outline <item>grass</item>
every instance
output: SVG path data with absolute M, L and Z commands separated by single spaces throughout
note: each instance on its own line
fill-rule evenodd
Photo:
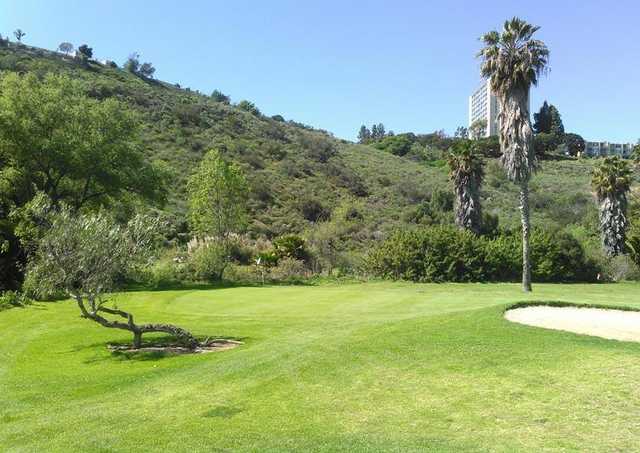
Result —
M 125 332 L 112 331 L 80 318 L 72 302 L 43 303 L 0 313 L 0 451 L 9 451 L 381 451 L 633 451 L 640 442 L 639 344 L 625 343 L 509 323 L 502 318 L 506 305 L 528 300 L 555 301 L 640 307 L 637 284 L 597 285 L 537 285 L 532 296 L 525 296 L 513 284 L 464 284 L 420 285 L 397 282 L 296 287 L 234 288 L 131 293 L 120 296 L 118 303 L 136 313 L 140 321 L 173 321 L 201 335 L 241 338 L 246 344 L 230 351 L 194 356 L 147 356 L 132 358 L 107 352 L 105 342 L 130 340 Z

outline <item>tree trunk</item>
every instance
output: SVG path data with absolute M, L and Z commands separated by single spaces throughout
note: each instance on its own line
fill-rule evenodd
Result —
M 170 324 L 150 324 L 138 325 L 134 323 L 134 319 L 132 314 L 116 309 L 96 305 L 91 297 L 89 299 L 91 309 L 87 310 L 82 297 L 78 295 L 73 295 L 79 307 L 83 317 L 94 321 L 107 328 L 115 328 L 130 331 L 134 334 L 133 345 L 136 348 L 140 348 L 142 341 L 142 336 L 144 333 L 157 332 L 167 333 L 175 337 L 181 343 L 187 347 L 194 349 L 200 344 L 191 333 L 184 329 Z M 115 320 L 110 320 L 102 316 L 100 312 L 108 313 L 109 314 L 119 316 L 127 320 L 126 323 Z
M 524 292 L 532 292 L 531 279 L 530 244 L 530 222 L 529 199 L 529 190 L 527 181 L 523 181 L 521 184 L 520 198 L 521 204 L 520 208 L 521 212 L 522 234 L 522 288 Z
M 139 349 L 141 347 L 142 343 L 142 332 L 138 331 L 135 331 L 133 332 L 134 336 L 133 345 L 135 349 Z

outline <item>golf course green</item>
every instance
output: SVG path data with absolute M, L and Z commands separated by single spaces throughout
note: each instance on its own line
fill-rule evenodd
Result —
M 107 329 L 80 317 L 78 307 L 70 301 L 41 303 L 0 312 L 0 451 L 187 451 L 497 451 L 631 451 L 640 446 L 640 345 L 509 323 L 502 317 L 506 306 L 524 300 L 555 301 L 640 307 L 639 284 L 566 285 L 535 285 L 533 294 L 523 295 L 518 284 L 458 284 L 356 283 L 309 286 L 246 287 L 126 293 L 117 297 L 116 304 L 134 313 L 139 322 L 173 322 L 201 337 L 230 338 L 244 342 L 236 349 L 202 354 L 168 356 L 114 354 L 106 348 L 107 343 L 132 341 L 128 332 Z

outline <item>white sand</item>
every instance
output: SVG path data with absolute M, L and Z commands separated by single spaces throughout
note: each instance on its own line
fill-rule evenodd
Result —
M 589 308 L 560 307 L 544 306 L 531 306 L 509 310 L 505 314 L 506 319 L 513 322 L 539 327 L 559 330 L 611 339 L 626 341 L 640 341 L 640 312 Z

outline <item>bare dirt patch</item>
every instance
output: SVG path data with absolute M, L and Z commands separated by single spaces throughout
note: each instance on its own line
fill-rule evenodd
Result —
M 510 321 L 527 325 L 576 333 L 624 341 L 631 341 L 640 342 L 640 312 L 611 309 L 547 306 L 542 305 L 511 309 L 505 312 L 505 318 Z
M 107 345 L 108 349 L 114 352 L 128 354 L 148 353 L 166 355 L 195 354 L 208 353 L 232 349 L 239 346 L 244 343 L 239 341 L 222 339 L 214 339 L 202 343 L 194 349 L 187 348 L 178 344 L 147 344 L 139 348 L 135 348 L 130 345 Z

